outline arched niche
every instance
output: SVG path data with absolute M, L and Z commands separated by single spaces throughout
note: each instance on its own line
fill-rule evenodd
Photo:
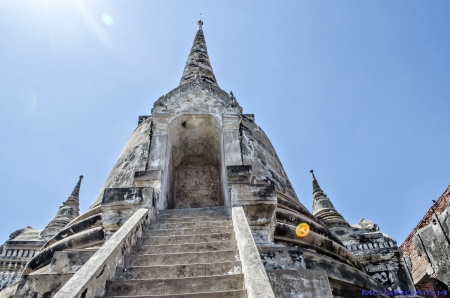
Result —
M 169 146 L 170 148 L 167 183 L 168 209 L 197 208 L 215 207 L 224 205 L 223 169 L 222 146 L 222 127 L 215 118 L 207 114 L 186 114 L 180 116 L 172 121 L 169 126 Z

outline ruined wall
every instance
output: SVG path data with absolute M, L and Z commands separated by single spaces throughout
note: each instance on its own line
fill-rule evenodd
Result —
M 436 214 L 429 225 L 417 231 L 417 233 L 414 237 L 414 245 L 415 249 L 419 255 L 424 256 L 433 268 L 433 275 L 439 280 L 445 284 L 450 284 L 450 243 L 449 239 L 450 215 L 450 206 L 440 214 Z
M 142 171 L 146 170 L 146 167 L 149 149 L 151 126 L 151 118 L 147 118 L 135 130 L 127 142 L 119 157 L 95 201 L 91 208 L 92 208 L 100 204 L 103 197 L 104 190 L 107 188 L 128 187 L 133 186 L 134 176 L 136 171 Z
M 400 247 L 404 253 L 406 263 L 414 281 L 418 289 L 447 289 L 450 281 L 450 253 L 448 240 L 450 227 L 450 184 L 445 191 L 427 212 L 421 220 L 411 232 Z M 439 223 L 434 214 L 438 214 Z
M 297 199 L 297 197 L 284 169 L 270 141 L 262 129 L 257 125 L 251 116 L 243 114 L 241 129 L 242 136 L 241 143 L 241 150 L 243 158 L 243 163 L 246 165 L 252 165 L 254 174 L 256 179 L 268 182 L 273 182 L 277 189 Z

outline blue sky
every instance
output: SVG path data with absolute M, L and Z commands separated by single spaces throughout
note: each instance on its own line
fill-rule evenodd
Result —
M 10 233 L 27 226 L 42 228 L 53 218 L 58 208 L 71 192 L 80 174 L 84 175 L 81 192 L 81 212 L 85 211 L 93 202 L 120 152 L 137 124 L 138 115 L 149 115 L 154 101 L 178 85 L 196 30 L 198 17 L 201 12 L 210 58 L 219 86 L 227 92 L 232 90 L 245 113 L 254 113 L 257 121 L 270 138 L 302 203 L 310 209 L 312 200 L 309 170 L 314 169 L 319 182 L 338 210 L 351 224 L 363 217 L 378 224 L 382 231 L 394 237 L 400 244 L 450 182 L 450 116 L 450 2 L 409 0 L 341 1 L 130 1 L 2 0 L 0 4 L 0 143 L 0 220 L 0 242 L 5 241 Z

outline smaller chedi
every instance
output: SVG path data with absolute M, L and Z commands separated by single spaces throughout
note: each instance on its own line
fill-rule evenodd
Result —
M 388 290 L 405 290 L 414 289 L 414 285 L 406 267 L 401 249 L 397 246 L 397 242 L 393 238 L 386 234 L 381 232 L 379 226 L 373 222 L 363 218 L 356 224 L 350 225 L 336 209 L 330 200 L 320 187 L 313 171 L 311 170 L 313 189 L 313 214 L 343 243 L 345 247 L 353 253 L 369 275 L 377 280 Z
M 16 287 L 25 266 L 40 250 L 47 242 L 51 238 L 56 235 L 74 219 L 79 216 L 79 197 L 81 182 L 83 176 L 80 176 L 78 182 L 70 195 L 57 212 L 56 215 L 43 230 L 35 229 L 29 226 L 14 232 L 10 235 L 8 240 L 0 247 L 0 291 L 8 287 Z M 10 290 L 14 292 L 15 288 Z

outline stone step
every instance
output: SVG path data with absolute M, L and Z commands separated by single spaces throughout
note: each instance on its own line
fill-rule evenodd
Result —
M 198 252 L 216 251 L 225 250 L 232 250 L 237 249 L 237 244 L 235 240 L 229 241 L 212 242 L 198 243 L 187 243 L 183 244 L 161 245 L 148 245 L 136 246 L 132 247 L 131 255 L 135 255 L 149 254 L 168 253 Z
M 155 236 L 164 236 L 187 235 L 191 235 L 206 234 L 210 233 L 212 234 L 225 233 L 229 233 L 233 232 L 233 226 L 227 226 L 225 227 L 201 227 L 189 228 L 173 229 L 169 229 L 149 230 L 144 232 L 142 236 L 143 239 L 148 238 Z
M 231 219 L 227 216 L 223 215 L 224 216 L 204 216 L 190 217 L 192 216 L 184 217 L 161 217 L 158 215 L 155 220 L 161 223 L 170 223 L 189 222 L 210 221 L 225 220 L 229 220 Z
M 224 262 L 235 261 L 239 260 L 239 250 L 228 250 L 226 251 L 200 252 L 192 253 L 159 254 L 137 255 L 131 255 L 127 257 L 125 261 L 126 267 L 139 266 L 175 265 L 184 264 L 203 263 Z
M 180 209 L 167 209 L 158 211 L 158 215 L 177 215 L 192 214 L 196 215 L 201 214 L 225 214 L 229 213 L 229 211 L 228 207 L 221 206 L 221 207 L 196 208 Z
M 192 264 L 174 265 L 148 266 L 144 267 L 140 266 L 125 268 L 117 268 L 115 276 L 116 280 L 129 280 L 133 279 L 178 278 L 190 277 L 211 276 L 238 274 L 242 274 L 241 261 L 233 261 L 231 262 L 203 263 Z
M 134 280 L 124 280 L 106 281 L 106 296 L 158 295 L 163 295 L 197 293 L 237 290 L 245 289 L 243 284 L 244 282 L 242 274 L 237 274 L 235 275 L 212 276 L 206 277 L 196 277 L 186 278 L 164 279 Z M 218 297 L 213 295 L 209 297 Z
M 228 226 L 232 226 L 232 221 L 230 220 L 212 220 L 210 221 L 202 221 L 180 222 L 163 222 L 155 221 L 151 223 L 147 230 L 166 229 L 190 228 L 201 227 L 209 227 Z
M 210 234 L 192 235 L 186 236 L 188 235 L 178 236 L 154 236 L 150 238 L 144 238 L 140 240 L 141 245 L 162 245 L 175 244 L 209 242 L 223 242 L 232 241 L 236 239 L 234 233 L 218 233 L 216 234 Z
M 146 295 L 140 296 L 142 295 L 136 296 L 113 296 L 95 297 L 98 298 L 246 298 L 247 296 L 246 290 L 242 289 L 242 290 L 219 291 L 213 292 L 208 292 L 188 294 L 162 295 Z
M 226 210 L 230 207 L 224 206 L 217 206 L 213 207 L 195 208 L 184 208 L 172 209 L 168 209 L 160 210 L 159 212 L 167 213 L 186 212 L 197 212 L 195 211 L 202 212 L 212 210 Z

